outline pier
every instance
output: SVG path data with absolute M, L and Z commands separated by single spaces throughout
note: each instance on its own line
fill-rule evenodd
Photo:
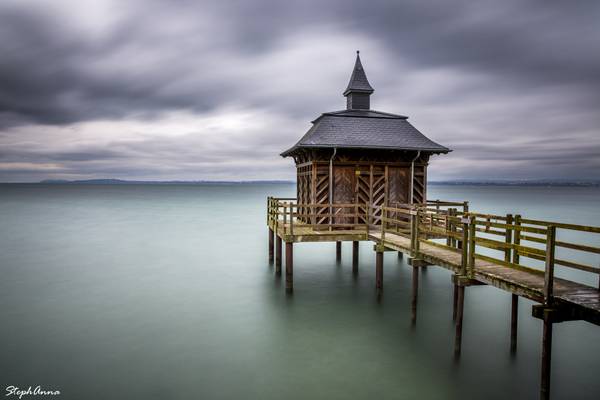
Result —
M 454 293 L 452 311 L 455 327 L 454 357 L 460 359 L 463 336 L 464 301 L 468 287 L 476 285 L 490 285 L 511 294 L 510 352 L 517 352 L 518 312 L 519 296 L 537 303 L 532 308 L 532 316 L 543 321 L 541 364 L 540 399 L 549 399 L 553 324 L 568 321 L 581 320 L 600 326 L 600 267 L 579 260 L 600 254 L 600 247 L 588 244 L 600 242 L 600 227 L 596 227 L 530 219 L 520 215 L 498 215 L 478 213 L 470 210 L 467 202 L 428 201 L 412 204 L 396 204 L 392 207 L 377 206 L 367 203 L 298 203 L 297 199 L 268 197 L 267 202 L 267 220 L 269 240 L 269 260 L 275 263 L 276 274 L 282 274 L 282 244 L 285 243 L 285 287 L 288 294 L 293 292 L 294 259 L 293 244 L 300 242 L 336 242 L 336 259 L 341 259 L 341 242 L 352 242 L 353 271 L 358 272 L 358 242 L 363 241 L 373 242 L 376 274 L 374 285 L 376 296 L 382 296 L 384 287 L 383 257 L 385 253 L 397 253 L 399 257 L 407 256 L 412 269 L 411 322 L 417 323 L 419 269 L 435 265 L 450 271 Z M 555 266 L 597 275 L 595 286 L 555 277 Z M 574 232 L 578 239 L 573 241 Z

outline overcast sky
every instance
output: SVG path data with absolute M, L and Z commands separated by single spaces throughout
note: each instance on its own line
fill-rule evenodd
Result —
M 374 92 L 371 103 L 373 109 L 409 115 L 409 121 L 428 137 L 454 150 L 451 154 L 432 157 L 429 180 L 462 179 L 600 179 L 600 1 L 528 1 L 524 0 L 430 1 L 272 1 L 254 0 L 205 2 L 201 0 L 125 1 L 1 0 L 0 5 L 0 181 L 33 181 L 51 178 L 73 179 L 102 178 L 153 180 L 294 179 L 293 161 L 277 155 L 297 141 L 320 113 L 346 108 L 342 92 L 348 82 L 357 48 Z

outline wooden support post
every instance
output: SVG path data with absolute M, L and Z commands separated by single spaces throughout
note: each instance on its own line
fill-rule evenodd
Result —
M 548 318 L 544 318 L 543 325 L 542 348 L 542 357 L 541 376 L 540 399 L 543 400 L 548 400 L 550 397 L 550 388 L 551 366 L 552 337 L 552 322 Z
M 513 243 L 516 245 L 520 245 L 520 238 L 521 234 L 520 230 L 515 229 L 513 236 Z M 514 249 L 512 255 L 512 263 L 515 264 L 519 264 L 519 251 L 516 249 Z M 521 215 L 515 215 L 514 218 L 513 223 L 515 227 L 519 227 L 521 224 Z
M 450 247 L 454 247 L 453 243 L 453 237 L 451 236 L 453 227 L 453 222 L 450 218 L 454 216 L 452 207 L 447 211 L 445 227 L 446 233 L 446 245 Z
M 458 286 L 455 282 L 453 285 L 453 310 L 452 319 L 455 323 L 456 320 L 457 314 L 458 292 Z
M 458 286 L 457 305 L 457 313 L 455 325 L 456 330 L 455 333 L 455 342 L 454 355 L 455 359 L 459 359 L 461 354 L 462 330 L 463 317 L 464 305 L 464 297 L 465 287 L 461 285 Z
M 510 228 L 506 228 L 505 231 L 505 243 L 509 246 L 512 242 L 512 231 Z M 511 259 L 511 249 L 512 248 L 509 247 L 505 248 L 505 261 L 510 263 Z M 512 225 L 513 223 L 513 218 L 512 214 L 507 214 L 506 217 L 506 225 Z
M 384 255 L 383 251 L 377 251 L 376 254 L 376 289 L 378 294 L 381 294 L 383 290 L 383 255 Z
M 289 214 L 290 224 L 290 234 L 293 235 L 294 235 L 294 205 L 290 202 Z M 295 212 L 298 213 L 298 210 Z
M 341 262 L 342 256 L 342 242 L 340 241 L 336 241 L 336 262 Z
M 286 242 L 286 292 L 291 293 L 293 290 L 293 242 Z
M 273 263 L 274 259 L 274 233 L 273 231 L 270 227 L 268 230 L 268 251 L 269 263 Z
M 420 231 L 419 233 L 420 225 L 420 213 L 419 209 L 417 209 L 416 214 L 415 235 L 415 255 L 418 259 L 418 257 L 420 250 Z
M 403 259 L 403 253 L 400 251 L 398 251 L 398 259 Z
M 280 275 L 281 273 L 282 257 L 282 240 L 280 236 L 277 236 L 276 241 L 275 254 L 275 258 L 276 274 Z
M 352 256 L 352 269 L 354 274 L 358 273 L 359 253 L 359 241 L 353 241 Z
M 471 247 L 466 245 L 469 241 L 470 227 L 469 219 L 463 218 L 462 229 L 462 238 L 461 243 L 463 244 L 461 248 L 461 269 L 460 274 L 465 277 L 467 273 L 467 269 L 470 259 L 469 255 L 467 250 Z
M 510 350 L 512 354 L 516 353 L 517 346 L 518 310 L 518 302 L 519 298 L 517 294 L 512 294 L 511 311 L 511 325 L 510 346 Z
M 555 226 L 551 225 L 547 227 L 546 250 L 545 267 L 544 294 L 544 305 L 552 305 L 553 301 L 553 289 L 555 248 L 556 230 Z
M 475 239 L 476 237 L 476 217 L 472 216 L 469 223 L 468 230 L 468 242 L 469 240 L 467 274 L 469 278 L 473 278 L 474 274 L 475 263 L 476 245 Z
M 413 265 L 412 276 L 412 290 L 411 313 L 411 322 L 413 325 L 416 324 L 417 314 L 418 292 L 419 281 L 419 277 L 418 270 L 419 268 Z
M 287 226 L 286 228 L 287 222 L 287 203 L 283 203 L 283 233 L 286 234 L 287 232 Z

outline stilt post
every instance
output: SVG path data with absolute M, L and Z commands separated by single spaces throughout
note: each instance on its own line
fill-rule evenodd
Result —
M 516 354 L 517 344 L 518 320 L 518 304 L 519 296 L 515 294 L 512 294 L 511 311 L 511 323 L 510 346 L 510 351 L 512 354 Z
M 352 269 L 355 274 L 358 272 L 359 252 L 359 241 L 353 241 L 352 254 Z
M 336 262 L 341 262 L 342 256 L 342 242 L 340 241 L 336 241 Z
M 286 242 L 286 292 L 291 293 L 293 290 L 293 242 Z
M 275 257 L 276 274 L 281 274 L 282 258 L 282 240 L 280 236 L 276 236 Z
M 418 294 L 419 280 L 419 275 L 418 270 L 419 268 L 413 265 L 412 268 L 412 290 L 411 313 L 411 322 L 413 325 L 416 324 L 417 314 Z
M 541 380 L 540 395 L 540 400 L 548 400 L 550 396 L 551 361 L 552 343 L 552 322 L 545 316 L 543 323 L 542 352 Z
M 383 251 L 376 251 L 376 289 L 378 294 L 381 294 L 383 290 L 383 258 L 384 254 Z
M 269 227 L 268 232 L 268 251 L 269 263 L 273 263 L 274 259 L 274 234 L 273 230 Z
M 551 356 L 552 348 L 552 322 L 551 317 L 545 310 L 543 321 L 542 350 L 541 382 L 540 393 L 540 399 L 545 400 L 550 399 Z M 545 270 L 544 293 L 544 306 L 553 306 L 553 290 L 555 246 L 556 232 L 556 227 L 552 225 L 547 227 Z
M 462 328 L 463 321 L 464 299 L 465 287 L 461 285 L 458 285 L 457 306 L 457 312 L 455 329 L 455 342 L 454 355 L 455 359 L 459 359 L 461 354 Z
M 457 314 L 458 292 L 458 286 L 455 282 L 453 285 L 453 310 L 452 319 L 455 323 L 456 320 Z

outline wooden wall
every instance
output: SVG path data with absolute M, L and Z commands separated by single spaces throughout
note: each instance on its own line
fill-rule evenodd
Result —
M 386 162 L 365 160 L 357 161 L 352 161 L 346 158 L 333 161 L 333 174 L 330 178 L 330 164 L 326 161 L 305 161 L 297 165 L 297 196 L 299 203 L 308 204 L 330 204 L 329 187 L 333 183 L 332 199 L 334 204 L 370 204 L 376 206 L 405 204 L 410 202 L 410 192 L 413 191 L 413 202 L 422 204 L 426 199 L 426 178 L 427 158 L 416 160 L 414 168 L 414 181 L 410 183 L 411 169 L 411 162 Z M 330 218 L 326 214 L 333 213 L 354 213 L 356 207 L 334 207 L 330 210 L 324 207 L 314 210 L 300 210 L 301 212 L 323 214 L 323 217 L 313 216 L 310 222 L 314 224 L 329 224 Z M 362 217 L 351 221 L 349 217 L 333 217 L 333 223 L 366 223 L 366 209 L 361 210 Z M 371 217 L 371 223 L 380 224 L 381 212 L 376 210 Z

